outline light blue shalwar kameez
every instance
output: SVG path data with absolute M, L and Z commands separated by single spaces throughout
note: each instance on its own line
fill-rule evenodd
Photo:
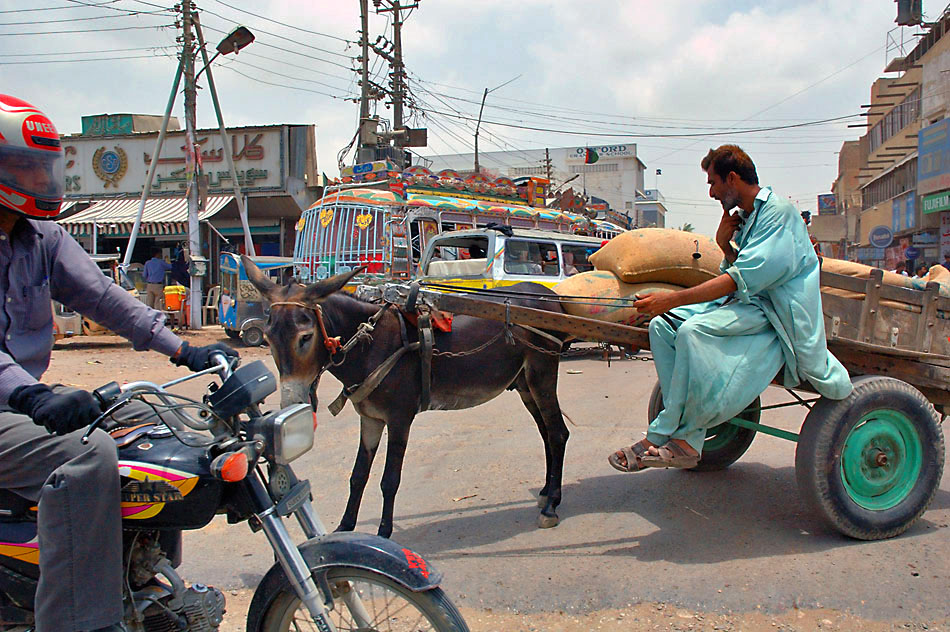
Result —
M 659 446 L 673 438 L 682 439 L 701 453 L 707 429 L 735 417 L 761 394 L 784 366 L 783 384 L 791 388 L 806 379 L 822 396 L 843 400 L 853 389 L 847 371 L 827 349 L 821 308 L 819 262 L 797 209 L 766 187 L 759 190 L 752 213 L 742 212 L 744 221 L 735 238 L 739 257 L 732 264 L 724 260 L 720 269 L 731 276 L 738 287 L 734 293 L 714 301 L 684 306 L 653 318 L 649 326 L 650 342 L 666 408 L 650 423 L 647 440 Z

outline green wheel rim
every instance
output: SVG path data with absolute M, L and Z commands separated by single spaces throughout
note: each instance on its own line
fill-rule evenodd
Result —
M 881 511 L 893 508 L 904 500 L 912 491 L 920 475 L 922 467 L 922 448 L 919 434 L 910 419 L 904 414 L 894 410 L 879 409 L 864 415 L 846 437 L 840 460 L 840 476 L 850 498 L 861 507 L 873 511 Z
M 740 428 L 729 422 L 725 422 L 708 430 L 706 439 L 703 445 L 703 453 L 724 449 L 737 438 Z

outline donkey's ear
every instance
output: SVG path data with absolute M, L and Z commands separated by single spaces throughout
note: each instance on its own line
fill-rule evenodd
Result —
M 241 259 L 248 278 L 252 284 L 264 297 L 269 298 L 277 291 L 278 286 L 263 273 L 261 271 L 251 258 L 246 255 L 242 255 Z
M 307 302 L 314 302 L 318 300 L 342 289 L 351 279 L 365 270 L 365 265 L 348 272 L 339 274 L 307 286 L 304 295 Z

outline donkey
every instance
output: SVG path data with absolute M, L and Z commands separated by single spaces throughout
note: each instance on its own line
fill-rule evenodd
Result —
M 292 281 L 281 287 L 270 280 L 246 257 L 242 258 L 249 280 L 272 305 L 265 333 L 281 379 L 281 406 L 309 402 L 316 411 L 316 388 L 322 372 L 326 369 L 346 387 L 362 384 L 370 374 L 403 346 L 403 331 L 411 344 L 419 337 L 415 327 L 405 327 L 397 311 L 389 308 L 380 314 L 381 305 L 360 300 L 340 290 L 359 270 L 305 285 Z M 434 331 L 434 346 L 437 352 L 432 359 L 430 409 L 455 410 L 473 407 L 493 399 L 505 390 L 516 389 L 540 430 L 545 452 L 546 478 L 538 496 L 540 529 L 558 525 L 556 509 L 560 503 L 564 452 L 569 433 L 563 419 L 556 393 L 560 345 L 550 336 L 512 325 L 511 336 L 505 335 L 503 323 L 460 315 L 453 319 L 450 333 Z M 387 454 L 381 485 L 383 508 L 377 534 L 386 538 L 392 534 L 394 507 L 411 423 L 420 410 L 422 398 L 422 371 L 419 353 L 407 352 L 398 359 L 388 374 L 366 398 L 353 404 L 361 418 L 359 447 L 350 479 L 350 494 L 338 531 L 354 530 L 361 500 L 384 428 L 388 430 Z M 344 352 L 331 353 L 336 336 L 346 344 L 374 315 L 378 318 L 370 341 L 361 341 Z M 561 312 L 557 302 L 518 297 L 511 304 Z M 546 286 L 523 282 L 510 288 L 520 293 L 555 296 Z M 468 351 L 476 352 L 454 356 L 439 353 Z M 556 339 L 566 340 L 566 333 Z

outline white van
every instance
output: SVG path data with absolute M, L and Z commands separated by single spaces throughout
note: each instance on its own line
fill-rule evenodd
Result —
M 446 232 L 431 238 L 420 262 L 418 278 L 423 281 L 484 289 L 506 286 L 525 281 L 538 282 L 550 288 L 573 274 L 594 269 L 588 257 L 606 242 L 600 238 L 537 230 L 519 229 L 506 226 Z

